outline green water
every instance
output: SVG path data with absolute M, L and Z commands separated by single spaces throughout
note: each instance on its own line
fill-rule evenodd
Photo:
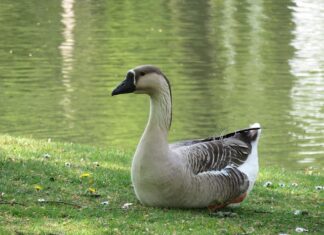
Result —
M 149 105 L 148 97 L 133 94 L 111 97 L 111 90 L 122 80 L 129 69 L 141 64 L 153 64 L 159 66 L 171 81 L 173 93 L 173 120 L 170 141 L 211 136 L 246 127 L 251 123 L 260 122 L 263 127 L 259 150 L 261 166 L 274 165 L 297 169 L 311 166 L 324 167 L 324 1 L 310 0 L 255 1 L 251 0 L 237 1 L 233 0 L 189 1 L 120 1 L 98 0 L 79 1 L 71 0 L 53 1 L 35 0 L 23 1 L 1 0 L 0 5 L 0 133 L 21 136 L 102 146 L 112 146 L 134 150 L 147 121 Z

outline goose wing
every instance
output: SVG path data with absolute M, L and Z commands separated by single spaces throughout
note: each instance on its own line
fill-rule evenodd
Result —
M 235 202 L 239 202 L 243 200 L 249 187 L 250 183 L 247 175 L 237 168 L 244 163 L 251 151 L 251 146 L 236 138 L 231 137 L 224 139 L 198 143 L 178 148 L 180 155 L 187 164 L 187 169 L 192 177 L 194 185 L 201 185 L 196 187 L 201 187 L 206 188 L 201 191 L 212 195 L 213 200 L 210 200 L 208 206 L 210 210 L 215 210 L 224 207 L 229 204 Z
M 171 149 L 176 151 L 187 158 L 188 163 L 194 174 L 209 171 L 218 171 L 230 166 L 238 167 L 244 163 L 251 152 L 251 142 L 255 140 L 257 136 L 257 130 L 261 128 L 248 128 L 217 137 L 211 137 L 204 139 L 191 140 L 175 143 L 170 145 Z
M 249 187 L 250 183 L 248 176 L 237 168 L 243 164 L 244 164 L 252 150 L 251 142 L 256 140 L 259 128 L 251 128 L 231 133 L 224 136 L 191 141 L 187 141 L 173 145 L 172 149 L 179 153 L 179 154 L 187 164 L 187 168 L 194 175 L 193 180 L 196 181 L 195 185 L 205 185 L 209 192 L 214 198 L 209 205 L 211 209 L 215 209 L 223 207 L 231 203 L 239 202 L 243 200 Z
M 231 137 L 229 138 L 221 139 L 196 143 L 176 148 L 184 158 L 185 157 L 188 164 L 194 174 L 198 174 L 203 172 L 214 171 L 220 171 L 225 168 L 230 166 L 233 167 L 237 167 L 243 164 L 246 160 L 251 151 L 251 145 L 242 141 L 242 140 L 235 138 Z

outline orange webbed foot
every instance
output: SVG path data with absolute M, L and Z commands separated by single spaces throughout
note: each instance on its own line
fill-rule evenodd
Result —
M 243 201 L 247 195 L 246 191 L 245 193 L 244 193 L 238 197 L 232 200 L 231 200 L 229 204 L 232 203 L 239 203 Z

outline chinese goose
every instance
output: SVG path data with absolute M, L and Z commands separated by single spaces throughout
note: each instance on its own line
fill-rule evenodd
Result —
M 194 208 L 208 207 L 212 211 L 232 204 L 240 203 L 252 189 L 258 173 L 258 165 L 257 146 L 261 131 L 260 125 L 256 123 L 248 128 L 219 137 L 214 137 L 168 144 L 168 132 L 171 125 L 172 115 L 172 104 L 171 89 L 169 81 L 159 68 L 149 65 L 145 65 L 129 70 L 124 81 L 112 91 L 112 96 L 125 93 L 146 94 L 150 96 L 150 111 L 148 123 L 137 147 L 132 163 L 131 176 L 136 195 L 142 204 L 150 206 L 163 207 Z

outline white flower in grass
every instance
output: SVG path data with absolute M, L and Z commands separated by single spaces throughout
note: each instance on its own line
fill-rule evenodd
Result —
M 279 183 L 280 188 L 281 187 L 285 187 L 285 184 L 283 183 Z
M 52 156 L 50 154 L 46 153 L 44 155 L 43 153 L 43 157 L 46 159 L 48 159 Z
M 122 207 L 122 209 L 129 209 L 130 207 L 131 205 L 132 207 L 133 203 L 125 203 Z
M 294 182 L 294 183 L 291 184 L 291 186 L 296 187 L 298 186 L 298 184 Z
M 45 202 L 46 200 L 42 198 L 39 198 L 37 201 L 41 203 Z
M 263 186 L 264 187 L 271 187 L 272 186 L 272 182 L 270 181 L 268 181 L 264 183 Z
M 315 186 L 315 189 L 321 191 L 319 190 L 323 190 L 324 188 L 323 186 Z
M 109 205 L 109 201 L 103 201 L 99 204 L 104 205 Z
M 296 227 L 295 231 L 298 233 L 307 232 L 308 232 L 308 230 L 304 228 L 300 227 Z
M 99 162 L 93 162 L 93 165 L 97 167 L 101 166 L 100 165 Z
M 71 163 L 70 162 L 66 162 L 65 165 L 67 167 L 71 167 Z
M 301 215 L 302 213 L 302 211 L 300 210 L 295 210 L 294 213 L 294 215 Z
M 308 213 L 309 212 L 300 210 L 296 210 L 292 213 L 295 215 L 308 215 Z

